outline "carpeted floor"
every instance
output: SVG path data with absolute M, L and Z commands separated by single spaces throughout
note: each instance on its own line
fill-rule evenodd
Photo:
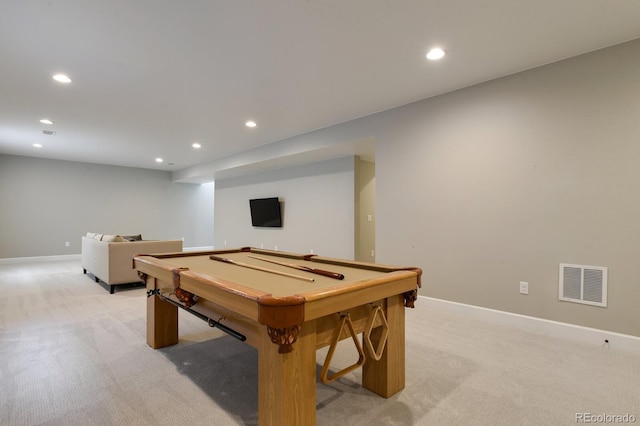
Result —
M 159 350 L 152 350 L 145 344 L 145 289 L 132 287 L 112 294 L 83 274 L 79 261 L 52 261 L 0 265 L 0 425 L 232 425 L 257 424 L 257 353 L 253 348 L 219 332 L 186 312 L 180 311 L 180 344 Z M 414 310 L 407 310 L 407 360 L 406 389 L 386 400 L 359 387 L 359 369 L 329 385 L 317 384 L 317 423 L 321 425 L 572 425 L 580 415 L 630 415 L 640 424 L 640 355 L 580 344 L 463 317 L 438 309 L 426 309 L 419 299 Z M 337 367 L 352 364 L 355 356 L 349 346 L 340 345 L 334 358 Z M 318 351 L 318 365 L 324 360 L 324 351 Z

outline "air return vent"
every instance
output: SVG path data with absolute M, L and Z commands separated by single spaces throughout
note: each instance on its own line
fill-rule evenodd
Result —
M 560 264 L 559 275 L 559 300 L 604 307 L 607 307 L 607 267 L 602 267 L 566 264 Z

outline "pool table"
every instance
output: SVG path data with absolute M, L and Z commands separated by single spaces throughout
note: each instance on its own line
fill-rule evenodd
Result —
M 182 308 L 258 349 L 258 416 L 260 425 L 315 425 L 316 409 L 316 350 L 329 346 L 320 377 L 321 381 L 328 383 L 357 368 L 362 368 L 362 386 L 386 398 L 403 389 L 405 384 L 405 307 L 414 307 L 421 276 L 421 268 L 392 266 L 245 247 L 236 249 L 133 256 L 133 265 L 147 286 L 147 344 L 155 349 L 178 343 L 178 309 Z M 331 359 L 338 342 L 350 338 L 359 355 L 358 362 L 338 372 L 331 368 Z

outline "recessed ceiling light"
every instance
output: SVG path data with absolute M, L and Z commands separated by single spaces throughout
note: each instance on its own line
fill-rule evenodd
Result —
M 245 124 L 247 127 L 252 128 L 256 127 L 258 125 L 253 121 L 247 121 Z
M 197 149 L 201 148 L 201 144 L 196 142 L 197 143 L 193 143 L 192 146 L 193 148 Z
M 40 148 L 44 147 L 40 144 L 36 143 L 35 143 L 34 142 L 33 147 Z
M 437 60 L 443 58 L 446 54 L 445 50 L 442 50 L 444 49 L 437 47 L 439 48 L 434 48 L 429 51 L 426 56 L 428 60 Z
M 162 163 L 163 161 L 163 159 L 158 157 L 157 159 L 156 157 L 155 161 L 158 163 Z
M 54 76 L 53 74 L 53 79 L 61 83 L 70 83 L 71 81 L 71 80 L 67 75 L 63 74 L 55 74 Z
M 52 120 L 48 119 L 43 119 L 39 120 L 41 122 L 39 123 L 50 125 L 54 124 L 54 122 Z

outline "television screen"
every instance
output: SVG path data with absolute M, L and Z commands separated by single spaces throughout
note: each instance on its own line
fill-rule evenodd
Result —
M 276 196 L 271 198 L 253 199 L 250 200 L 250 207 L 252 226 L 259 227 L 282 227 L 281 209 L 279 200 Z

